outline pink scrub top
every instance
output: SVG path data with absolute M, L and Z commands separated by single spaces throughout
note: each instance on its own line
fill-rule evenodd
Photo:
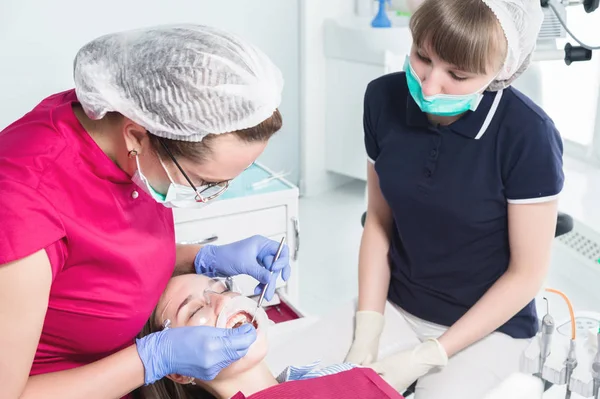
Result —
M 174 269 L 175 261 L 175 238 L 172 212 L 156 202 L 135 185 L 127 174 L 108 158 L 79 123 L 71 107 L 78 100 L 72 90 L 48 97 L 22 118 L 0 132 L 0 266 L 45 249 L 50 259 L 53 277 L 46 317 L 30 375 L 53 372 L 73 368 L 99 360 L 132 344 L 153 310 Z

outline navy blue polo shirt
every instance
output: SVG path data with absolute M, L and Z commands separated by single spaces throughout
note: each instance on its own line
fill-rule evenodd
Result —
M 404 72 L 379 77 L 369 84 L 365 95 L 364 114 L 365 143 L 369 160 L 374 163 L 382 193 L 393 213 L 394 225 L 389 252 L 391 275 L 388 299 L 419 318 L 449 327 L 466 313 L 507 270 L 510 258 L 507 212 L 508 203 L 526 204 L 554 200 L 562 190 L 564 178 L 562 168 L 562 140 L 551 119 L 529 99 L 512 87 L 496 92 L 486 92 L 475 113 L 470 111 L 449 126 L 433 127 L 409 94 Z M 534 336 L 539 325 L 533 300 L 508 322 L 497 330 L 516 338 L 528 338 Z

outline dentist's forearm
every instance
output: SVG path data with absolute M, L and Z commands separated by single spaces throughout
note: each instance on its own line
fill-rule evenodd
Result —
M 176 249 L 176 262 L 174 275 L 175 274 L 195 273 L 194 261 L 197 254 L 202 247 L 201 245 L 181 244 L 177 244 Z
M 503 275 L 469 311 L 444 333 L 439 339 L 440 344 L 444 347 L 449 357 L 489 335 L 506 322 L 527 305 L 537 294 L 542 286 L 546 268 L 540 268 L 541 271 L 533 272 L 509 268 L 507 272 Z
M 144 366 L 137 352 L 136 346 L 132 345 L 126 349 L 93 363 L 73 369 L 29 377 L 24 392 L 19 398 L 24 399 L 112 399 L 122 397 L 144 384 Z

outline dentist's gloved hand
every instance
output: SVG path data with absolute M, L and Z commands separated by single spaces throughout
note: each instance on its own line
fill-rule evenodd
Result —
M 150 334 L 140 339 L 136 339 L 137 350 L 144 366 L 145 374 L 145 384 L 150 384 L 170 374 L 178 374 L 204 380 L 212 380 L 223 369 L 244 356 L 257 337 L 256 331 L 252 325 L 245 324 L 236 329 L 221 329 L 204 326 L 197 326 L 173 328 Z
M 383 314 L 373 311 L 358 311 L 355 316 L 355 325 L 354 340 L 350 349 L 346 357 L 345 362 L 360 365 L 368 365 L 377 360 L 380 336 L 383 330 L 385 320 Z
M 399 352 L 370 365 L 372 369 L 382 376 L 385 381 L 397 390 L 401 392 L 408 387 L 419 378 L 430 372 L 434 368 L 444 367 L 448 362 L 448 357 L 446 351 L 437 340 L 433 339 L 424 342 L 409 350 Z
M 206 245 L 197 254 L 194 263 L 196 272 L 210 277 L 225 276 L 233 276 L 241 274 L 246 274 L 252 276 L 260 282 L 255 291 L 255 295 L 261 293 L 265 284 L 270 283 L 264 298 L 268 301 L 272 299 L 276 286 L 277 278 L 280 272 L 285 281 L 290 277 L 291 269 L 289 262 L 289 250 L 287 245 L 284 246 L 277 262 L 273 262 L 280 243 L 262 236 L 254 236 L 243 240 L 222 246 Z

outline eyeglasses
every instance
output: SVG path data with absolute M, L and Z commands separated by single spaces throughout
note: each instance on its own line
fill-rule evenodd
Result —
M 214 310 L 212 306 L 215 300 L 218 300 L 221 296 L 236 293 L 234 294 L 241 294 L 241 291 L 231 277 L 221 278 L 222 277 L 211 278 L 206 288 L 204 289 L 202 297 L 191 300 L 185 309 L 187 313 L 186 320 L 194 318 L 196 323 L 200 325 L 205 324 L 210 317 Z M 171 319 L 166 319 L 163 323 L 162 328 L 166 329 L 170 328 L 171 323 Z
M 196 202 L 204 203 L 212 200 L 218 197 L 224 193 L 229 187 L 229 181 L 225 181 L 217 183 L 211 183 L 197 188 L 182 168 L 172 153 L 161 138 L 159 138 L 159 141 L 166 152 L 181 173 L 184 177 L 192 189 L 197 193 L 195 198 Z
M 216 277 L 211 279 L 207 287 L 204 291 L 205 296 L 212 294 L 223 294 L 231 292 L 236 293 L 241 293 L 241 291 L 235 283 L 232 277 Z

